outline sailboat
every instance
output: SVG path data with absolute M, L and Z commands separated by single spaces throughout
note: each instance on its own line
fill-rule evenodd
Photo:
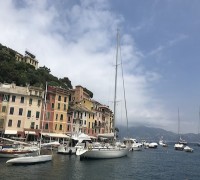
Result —
M 200 107 L 199 110 L 199 118 L 198 131 L 198 136 L 199 140 L 200 141 Z M 197 144 L 199 146 L 200 146 L 200 142 L 199 143 L 198 141 Z
M 46 106 L 47 90 L 47 82 L 46 85 L 45 98 L 44 107 L 43 116 L 42 127 L 40 141 L 39 146 L 39 150 L 37 155 L 35 156 L 18 157 L 13 159 L 8 160 L 6 163 L 9 164 L 13 165 L 18 164 L 32 164 L 43 163 L 49 161 L 53 160 L 52 159 L 52 155 L 41 155 L 41 146 L 42 136 L 42 132 L 44 125 L 44 115 L 46 110 Z
M 177 143 L 174 145 L 174 149 L 177 150 L 183 151 L 184 149 L 184 144 L 180 142 L 183 142 L 181 138 L 181 135 L 179 140 L 178 143 Z M 179 112 L 179 108 L 178 110 L 178 135 L 180 135 L 180 123 Z
M 77 149 L 76 154 L 76 155 L 80 156 L 80 159 L 101 159 L 118 158 L 123 157 L 127 155 L 129 151 L 129 150 L 126 146 L 108 145 L 107 147 L 103 146 L 99 146 L 95 147 L 95 146 L 90 145 L 87 147 Z M 114 108 L 113 115 L 114 113 L 113 122 L 114 140 L 116 140 L 116 131 L 115 127 L 116 109 L 116 103 L 117 89 L 117 85 L 118 59 L 119 38 L 119 31 L 117 31 L 117 45 L 116 58 L 116 62 L 115 67 L 116 65 L 115 72 L 115 81 L 114 100 Z
M 29 155 L 36 155 L 38 152 L 39 148 L 36 146 L 28 144 L 28 143 L 15 140 L 14 140 L 7 138 L 0 137 L 0 139 L 5 141 L 12 142 L 13 142 L 13 145 L 9 147 L 6 147 L 0 146 L 0 157 L 11 158 L 17 157 L 21 157 Z

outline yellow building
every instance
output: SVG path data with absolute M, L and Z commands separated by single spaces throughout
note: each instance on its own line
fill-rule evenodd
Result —
M 97 136 L 97 134 L 107 132 L 111 132 L 112 128 L 112 111 L 106 106 L 104 106 L 98 102 L 94 100 L 92 100 L 87 92 L 85 92 L 83 87 L 79 85 L 74 88 L 76 89 L 70 90 L 70 105 L 72 106 L 72 110 L 71 110 L 73 114 L 73 127 L 72 132 L 75 132 L 80 131 L 85 133 L 91 136 Z
M 25 136 L 23 135 L 30 132 L 25 132 L 25 130 L 33 132 L 33 134 L 36 134 L 35 130 L 39 129 L 40 121 L 41 107 L 42 93 L 42 89 L 26 86 L 28 87 L 23 87 L 17 86 L 14 83 L 10 84 L 0 84 L 1 107 L 0 112 L 0 119 L 1 129 L 4 135 L 16 135 Z

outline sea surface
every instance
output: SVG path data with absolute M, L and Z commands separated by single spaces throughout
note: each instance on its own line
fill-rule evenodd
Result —
M 6 165 L 7 158 L 0 158 L 0 179 L 3 180 L 21 179 L 30 180 L 34 179 L 35 180 L 84 180 L 129 180 L 160 180 L 158 179 L 167 180 L 200 180 L 200 147 L 194 145 L 189 147 L 191 147 L 194 149 L 194 153 L 189 153 L 182 151 L 176 151 L 172 148 L 174 144 L 172 144 L 167 147 L 162 147 L 160 146 L 156 149 L 144 149 L 141 151 L 130 151 L 127 157 L 120 158 L 116 159 L 98 160 L 86 160 L 80 161 L 79 157 L 75 155 L 61 155 L 54 152 L 53 161 L 42 164 L 28 165 L 24 166 L 14 166 Z

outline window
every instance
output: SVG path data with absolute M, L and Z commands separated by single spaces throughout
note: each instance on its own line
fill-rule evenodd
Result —
M 56 114 L 56 120 L 58 120 L 58 114 Z
M 40 106 L 41 104 L 41 100 L 38 100 L 38 104 L 36 105 Z
M 24 97 L 21 97 L 20 103 L 24 103 Z
M 6 106 L 2 106 L 2 112 L 6 112 Z
M 14 113 L 14 107 L 10 107 L 10 114 L 13 115 Z
M 66 110 L 66 104 L 64 104 L 64 110 Z
M 0 128 L 3 128 L 4 123 L 4 119 L 0 119 Z
M 57 123 L 55 126 L 55 130 L 57 130 Z
M 59 96 L 58 99 L 58 101 L 61 101 L 61 96 Z
M 90 127 L 90 121 L 89 123 L 89 129 Z
M 3 100 L 4 102 L 8 102 L 10 98 L 10 95 L 8 95 L 4 94 L 3 96 Z
M 45 128 L 47 131 L 48 127 L 48 123 L 45 124 Z
M 12 120 L 9 120 L 8 123 L 8 127 L 12 127 Z
M 28 117 L 30 118 L 31 116 L 31 111 L 29 110 L 28 109 L 27 116 Z
M 30 98 L 29 101 L 29 105 L 32 105 L 32 98 Z
M 23 108 L 19 108 L 19 115 L 22 116 L 23 112 Z
M 60 120 L 63 120 L 63 114 L 62 115 L 61 113 Z
M 62 130 L 62 125 L 60 125 L 59 130 Z
M 21 124 L 21 120 L 18 120 L 17 125 L 18 128 L 20 128 Z
M 54 109 L 54 103 L 52 103 L 52 109 Z
M 31 124 L 30 129 L 34 129 L 35 123 L 36 122 L 31 122 Z
M 46 113 L 47 119 L 48 120 L 50 120 L 50 112 L 48 112 Z
M 68 118 L 68 122 L 70 122 L 70 115 Z
M 36 125 L 36 129 L 38 129 L 38 125 Z
M 12 102 L 15 102 L 16 96 L 12 96 Z
M 60 109 L 60 103 L 58 103 L 58 109 Z
M 64 97 L 64 102 L 67 102 L 67 97 Z
M 84 125 L 86 125 L 86 119 L 84 122 Z
M 40 112 L 38 110 L 36 113 L 36 118 L 39 118 L 40 114 Z
M 70 125 L 67 126 L 67 131 L 70 131 Z
M 85 118 L 87 114 L 85 111 Z

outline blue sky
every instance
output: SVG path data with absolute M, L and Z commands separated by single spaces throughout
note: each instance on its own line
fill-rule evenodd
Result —
M 120 28 L 121 49 L 124 71 L 128 110 L 129 124 L 134 126 L 143 125 L 157 127 L 176 132 L 178 128 L 178 107 L 180 112 L 181 125 L 180 129 L 181 133 L 192 132 L 197 133 L 199 121 L 200 91 L 199 71 L 200 67 L 200 63 L 199 59 L 200 55 L 200 37 L 199 33 L 200 25 L 200 0 L 139 0 L 62 0 L 55 1 L 41 0 L 0 0 L 0 26 L 1 30 L 0 39 L 0 43 L 16 50 L 22 54 L 27 49 L 36 55 L 40 66 L 45 65 L 51 69 L 52 74 L 58 77 L 69 77 L 73 86 L 77 85 L 81 85 L 91 90 L 94 94 L 94 99 L 104 104 L 109 105 L 112 109 L 114 68 L 113 65 L 115 61 L 116 43 L 116 29 Z M 118 105 L 118 120 L 122 115 L 121 107 L 124 105 L 122 101 Z M 119 90 L 118 100 L 122 99 L 122 94 Z M 122 119 L 116 123 L 125 123 Z

